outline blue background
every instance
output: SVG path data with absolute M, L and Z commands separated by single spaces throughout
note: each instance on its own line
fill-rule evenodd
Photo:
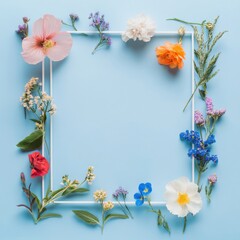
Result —
M 218 1 L 173 1 L 169 2 L 157 1 L 93 1 L 89 2 L 77 1 L 61 2 L 61 8 L 58 1 L 45 1 L 33 2 L 24 0 L 20 2 L 10 1 L 0 3 L 2 30 L 0 50 L 2 54 L 1 63 L 2 92 L 0 105 L 1 115 L 0 121 L 1 131 L 1 198 L 0 239 L 64 239 L 68 238 L 93 239 L 157 239 L 161 238 L 166 239 L 239 239 L 240 235 L 238 216 L 240 212 L 239 201 L 238 170 L 240 166 L 237 158 L 239 123 L 240 114 L 239 107 L 238 58 L 239 20 L 239 2 L 232 0 L 225 3 Z M 227 113 L 218 125 L 216 133 L 217 142 L 213 149 L 219 156 L 219 165 L 215 168 L 211 168 L 208 173 L 218 173 L 219 180 L 212 197 L 212 204 L 208 205 L 204 199 L 204 208 L 195 218 L 189 218 L 188 228 L 184 236 L 182 232 L 182 220 L 172 216 L 163 209 L 172 227 L 172 233 L 170 237 L 156 226 L 155 217 L 144 208 L 133 209 L 135 220 L 111 221 L 107 225 L 103 236 L 98 229 L 86 226 L 72 215 L 71 210 L 78 206 L 60 206 L 57 211 L 64 215 L 64 219 L 52 219 L 41 222 L 35 227 L 31 219 L 22 209 L 18 209 L 16 205 L 23 202 L 23 195 L 20 188 L 19 174 L 22 170 L 28 175 L 29 165 L 26 153 L 20 153 L 14 145 L 34 128 L 29 121 L 25 121 L 19 100 L 26 82 L 33 76 L 41 77 L 41 64 L 34 66 L 26 64 L 21 57 L 21 43 L 14 31 L 24 15 L 32 19 L 31 23 L 47 12 L 67 21 L 68 14 L 74 12 L 80 15 L 79 29 L 89 30 L 88 14 L 99 10 L 106 15 L 112 30 L 125 30 L 127 20 L 140 13 L 148 15 L 156 22 L 158 30 L 175 30 L 181 25 L 177 23 L 164 21 L 167 18 L 176 17 L 193 21 L 211 20 L 220 15 L 217 31 L 229 30 L 216 47 L 217 51 L 223 51 L 217 65 L 221 70 L 217 77 L 209 84 L 209 95 L 214 99 L 216 108 L 227 107 Z M 190 160 L 186 155 L 187 148 L 178 140 L 178 133 L 191 127 L 190 108 L 183 114 L 181 110 L 190 93 L 189 45 L 190 41 L 187 36 L 184 42 L 187 53 L 186 67 L 181 71 L 173 73 L 156 63 L 153 51 L 156 45 L 162 44 L 166 38 L 156 38 L 149 44 L 125 44 L 118 38 L 113 38 L 113 46 L 109 49 L 104 49 L 92 56 L 90 52 L 96 42 L 94 38 L 75 37 L 71 56 L 63 62 L 54 64 L 54 96 L 58 109 L 54 122 L 54 187 L 58 187 L 62 174 L 69 174 L 71 178 L 83 178 L 88 165 L 94 165 L 97 177 L 92 189 L 105 188 L 111 196 L 112 191 L 120 185 L 129 189 L 130 197 L 136 190 L 139 182 L 152 181 L 154 190 L 153 200 L 162 200 L 165 184 L 170 180 L 183 175 L 191 177 Z M 36 190 L 39 186 L 40 180 L 35 179 L 32 184 Z M 201 109 L 203 103 L 196 97 L 197 104 Z M 207 173 L 202 181 L 206 182 Z M 91 199 L 91 194 L 85 199 Z

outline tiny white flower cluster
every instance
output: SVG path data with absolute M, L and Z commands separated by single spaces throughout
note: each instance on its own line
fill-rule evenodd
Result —
M 88 171 L 86 176 L 86 180 L 89 185 L 91 185 L 95 178 L 95 174 L 93 173 L 94 169 L 91 165 L 89 168 L 88 166 Z
M 154 35 L 156 27 L 155 26 L 154 22 L 148 17 L 144 15 L 139 15 L 134 18 L 129 20 L 128 21 L 128 25 L 127 29 L 122 35 L 122 39 L 125 43 L 126 42 L 131 39 L 133 39 L 135 42 L 138 38 L 138 40 L 146 42 L 149 42 Z
M 53 98 L 46 93 L 44 92 L 38 92 L 39 95 L 35 96 L 33 96 L 33 91 L 36 90 L 36 87 L 40 87 L 42 83 L 38 83 L 38 78 L 31 78 L 29 82 L 25 85 L 25 91 L 20 99 L 20 103 L 21 102 L 23 107 L 27 109 L 29 111 L 37 111 L 35 110 L 41 111 L 45 111 L 52 115 L 55 114 L 56 110 L 56 106 L 53 102 Z

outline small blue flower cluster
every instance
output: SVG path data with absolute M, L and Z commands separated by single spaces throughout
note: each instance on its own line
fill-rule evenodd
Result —
M 180 133 L 180 139 L 194 145 L 194 148 L 190 148 L 188 151 L 188 156 L 191 157 L 193 156 L 197 161 L 198 164 L 202 164 L 204 165 L 210 162 L 211 161 L 216 164 L 218 163 L 218 159 L 217 155 L 210 155 L 210 148 L 212 144 L 216 142 L 214 135 L 210 135 L 207 139 L 206 141 L 203 141 L 200 136 L 199 132 L 195 131 L 188 131 Z
M 139 206 L 143 205 L 144 202 L 146 197 L 147 196 L 152 192 L 152 188 L 151 183 L 141 183 L 139 186 L 139 192 L 135 193 L 134 196 L 136 206 Z

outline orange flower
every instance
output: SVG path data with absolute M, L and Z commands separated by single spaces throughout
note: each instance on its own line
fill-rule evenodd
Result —
M 167 42 L 166 42 L 164 46 L 160 46 L 156 48 L 156 54 L 159 64 L 164 65 L 166 65 L 173 69 L 174 68 L 182 69 L 180 68 L 182 68 L 184 64 L 183 61 L 185 58 L 185 52 L 181 44 L 179 43 L 171 44 L 173 43 Z

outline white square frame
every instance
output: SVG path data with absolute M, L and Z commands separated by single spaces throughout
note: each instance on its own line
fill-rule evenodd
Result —
M 53 163 L 54 165 L 53 156 L 53 118 L 54 117 L 50 116 L 49 137 L 50 144 L 49 150 L 50 172 L 50 189 L 53 190 Z M 191 93 L 193 93 L 195 88 L 194 73 L 194 33 L 191 31 L 186 31 L 184 34 L 191 37 Z M 82 201 L 60 200 L 58 201 L 54 201 L 55 204 L 60 204 L 81 205 L 93 205 L 97 203 L 94 201 Z M 49 89 L 49 95 L 53 97 L 53 70 L 52 61 L 50 61 L 50 71 L 49 80 L 50 84 Z M 154 37 L 179 35 L 177 31 L 156 31 Z M 96 31 L 67 31 L 71 34 L 76 35 L 82 34 L 95 35 L 99 33 Z M 191 106 L 191 127 L 194 131 L 194 118 L 195 102 L 193 96 Z M 191 167 L 191 178 L 192 182 L 195 182 L 194 177 L 195 179 L 195 164 L 194 159 L 192 156 Z M 42 92 L 45 88 L 45 63 L 43 60 L 42 65 Z M 124 31 L 106 31 L 105 33 L 110 35 L 121 36 Z M 163 201 L 155 201 L 150 204 L 157 206 L 164 206 L 167 204 Z M 42 177 L 42 199 L 45 195 L 45 179 L 46 178 Z M 130 206 L 135 206 L 135 201 L 125 201 Z M 45 152 L 45 148 L 43 143 L 42 148 L 42 155 L 44 156 Z M 114 205 L 118 203 L 113 201 Z

